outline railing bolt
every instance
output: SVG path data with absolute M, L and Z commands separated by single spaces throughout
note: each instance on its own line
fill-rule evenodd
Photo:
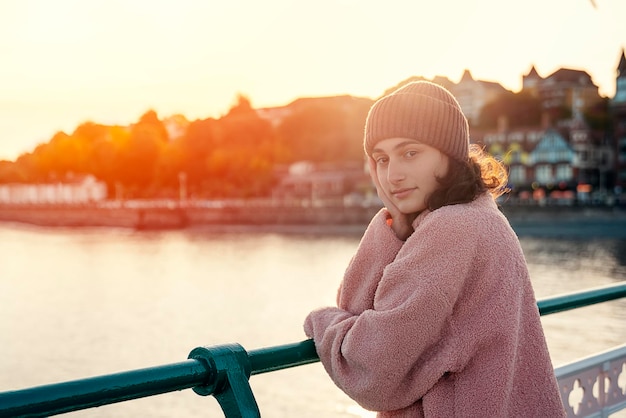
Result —
M 260 417 L 260 412 L 249 383 L 249 378 L 251 373 L 249 355 L 240 344 L 227 344 L 213 347 L 197 347 L 190 352 L 188 358 L 204 362 L 210 372 L 210 380 L 204 384 L 193 388 L 194 392 L 203 396 L 214 395 L 221 407 L 226 418 L 253 418 Z

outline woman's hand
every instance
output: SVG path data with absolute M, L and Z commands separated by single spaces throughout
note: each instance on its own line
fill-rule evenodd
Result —
M 376 162 L 370 157 L 368 157 L 369 171 L 372 179 L 376 187 L 378 195 L 391 217 L 391 227 L 398 238 L 404 241 L 414 232 L 412 224 L 419 213 L 407 214 L 402 213 L 385 192 L 380 183 L 377 176 L 377 169 Z

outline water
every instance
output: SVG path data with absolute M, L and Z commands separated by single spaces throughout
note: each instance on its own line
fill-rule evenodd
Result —
M 194 347 L 238 342 L 248 350 L 305 340 L 301 323 L 310 309 L 334 303 L 337 284 L 359 241 L 359 231 L 341 233 L 305 233 L 239 230 L 138 232 L 122 229 L 52 229 L 0 224 L 0 391 L 4 391 L 183 361 Z M 582 239 L 570 240 L 523 237 L 522 242 L 538 298 L 626 280 L 626 240 L 604 239 Z M 314 364 L 251 377 L 251 385 L 264 417 L 370 417 L 332 384 L 319 362 Z M 558 365 L 626 342 L 626 299 L 542 317 L 553 361 Z M 191 389 L 68 414 L 73 417 L 221 417 L 222 413 L 215 398 L 197 396 Z

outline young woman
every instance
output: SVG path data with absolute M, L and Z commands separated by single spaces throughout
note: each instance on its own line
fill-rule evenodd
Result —
M 516 235 L 494 201 L 504 190 L 507 175 L 500 163 L 470 144 L 467 121 L 454 97 L 444 88 L 430 82 L 414 82 L 379 100 L 370 109 L 365 128 L 365 148 L 372 178 L 385 207 L 372 219 L 346 272 L 338 292 L 337 306 L 318 309 L 309 314 L 304 325 L 305 334 L 313 339 L 322 363 L 336 385 L 363 407 L 378 412 L 378 417 L 558 417 L 565 416 L 525 260 Z

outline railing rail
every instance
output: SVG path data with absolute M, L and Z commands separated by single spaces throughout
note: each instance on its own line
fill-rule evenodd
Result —
M 620 283 L 592 288 L 586 290 L 548 297 L 540 300 L 537 303 L 540 313 L 542 316 L 592 305 L 621 298 L 626 296 L 626 282 L 620 282 Z
M 218 400 L 227 417 L 254 417 L 254 407 L 258 410 L 247 381 L 250 376 L 312 363 L 319 361 L 312 339 L 301 342 L 254 350 L 247 352 L 239 344 L 234 344 L 195 348 L 189 355 L 189 359 L 182 362 L 59 383 L 0 393 L 0 417 L 42 417 L 64 413 L 191 388 L 200 395 L 214 395 Z M 236 413 L 238 409 L 245 413 Z M 235 405 L 229 402 L 234 399 Z
M 182 362 L 77 380 L 0 393 L 0 417 L 41 417 L 53 415 L 191 388 L 199 395 L 213 395 L 219 403 L 226 417 L 260 417 L 260 413 L 249 384 L 249 376 L 312 363 L 319 361 L 312 339 L 301 342 L 247 351 L 237 343 L 210 347 L 197 347 L 190 352 L 187 360 Z M 537 305 L 542 316 L 626 297 L 626 282 L 615 284 L 547 298 L 538 301 Z

